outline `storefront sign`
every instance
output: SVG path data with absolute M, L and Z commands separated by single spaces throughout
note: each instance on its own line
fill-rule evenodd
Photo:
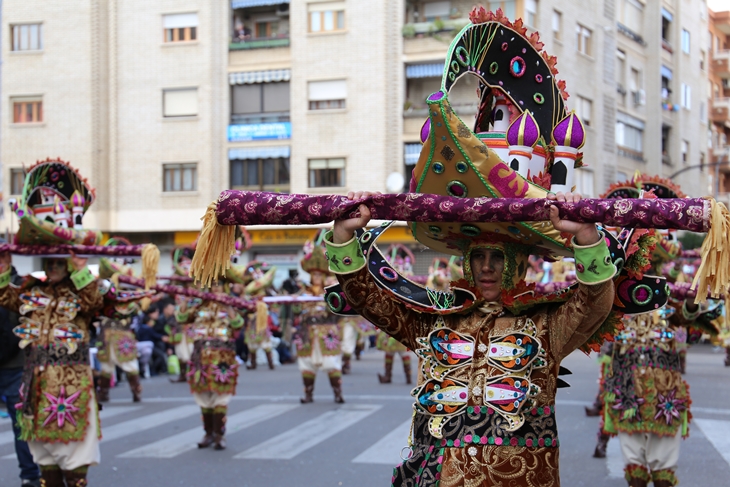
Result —
M 302 245 L 308 240 L 313 239 L 318 230 L 313 228 L 308 229 L 294 228 L 289 229 L 263 230 L 251 230 L 250 233 L 253 246 Z M 409 228 L 404 226 L 394 226 L 387 230 L 377 241 L 381 243 L 415 243 Z
M 236 125 L 228 125 L 228 141 L 233 142 L 255 141 L 262 140 L 282 140 L 291 138 L 291 122 L 273 122 L 271 123 L 248 124 Z

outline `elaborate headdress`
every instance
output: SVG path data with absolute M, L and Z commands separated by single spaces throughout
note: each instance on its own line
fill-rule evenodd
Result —
M 322 243 L 325 231 L 318 231 L 313 239 L 306 241 L 303 247 L 304 254 L 300 262 L 301 269 L 308 273 L 320 272 L 326 275 L 330 275 L 329 267 L 324 247 Z

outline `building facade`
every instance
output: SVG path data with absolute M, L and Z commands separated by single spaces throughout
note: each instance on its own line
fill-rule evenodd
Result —
M 194 242 L 206 206 L 225 188 L 323 194 L 362 189 L 396 192 L 406 189 L 421 146 L 417 136 L 426 116 L 425 97 L 438 89 L 450 39 L 467 23 L 472 0 L 215 0 L 105 1 L 5 0 L 2 5 L 4 35 L 1 114 L 3 194 L 17 197 L 23 182 L 23 167 L 45 157 L 61 157 L 80 169 L 98 189 L 98 198 L 85 220 L 87 225 L 139 241 L 153 241 L 164 248 Z M 666 176 L 709 160 L 708 135 L 708 68 L 715 59 L 709 50 L 708 15 L 703 0 L 585 0 L 577 10 L 571 0 L 502 0 L 484 2 L 489 9 L 502 8 L 509 18 L 523 18 L 530 30 L 538 30 L 548 52 L 559 57 L 558 68 L 571 96 L 566 104 L 585 122 L 588 138 L 583 150 L 586 166 L 577 171 L 577 191 L 596 197 L 613 182 L 630 177 L 635 170 Z M 296 266 L 298 250 L 314 229 L 251 228 L 254 247 L 248 257 L 268 259 L 285 269 Z M 476 78 L 466 77 L 455 86 L 451 98 L 459 115 L 470 125 L 477 107 Z M 706 194 L 709 170 L 692 169 L 678 179 L 687 194 Z M 404 229 L 392 232 L 394 241 L 415 245 Z M 432 255 L 424 254 L 416 270 L 424 274 Z M 6 212 L 3 225 L 12 230 L 13 217 Z
M 730 5 L 727 11 L 719 12 L 710 11 L 709 36 L 707 47 L 709 72 L 708 89 L 708 101 L 710 108 L 710 116 L 711 124 L 709 133 L 710 161 L 714 166 L 710 169 L 713 176 L 713 189 L 726 204 L 730 204 Z

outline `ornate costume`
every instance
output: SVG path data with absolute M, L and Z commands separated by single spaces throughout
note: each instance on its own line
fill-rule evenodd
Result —
M 249 350 L 250 365 L 246 366 L 249 370 L 256 369 L 258 350 L 263 350 L 269 369 L 274 370 L 272 334 L 270 328 L 270 321 L 268 309 L 264 303 L 264 307 L 258 306 L 256 312 L 249 317 L 245 332 L 245 340 Z M 266 263 L 256 262 L 249 262 L 243 275 L 246 286 L 244 291 L 245 295 L 254 299 L 264 297 L 272 286 L 276 271 L 276 267 L 269 267 Z

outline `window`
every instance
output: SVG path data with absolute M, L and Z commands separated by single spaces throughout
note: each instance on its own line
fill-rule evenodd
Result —
M 504 14 L 507 18 L 514 19 L 516 18 L 516 0 L 506 0 L 496 1 L 492 0 L 487 2 L 487 9 L 495 13 L 497 9 L 501 8 Z
M 308 163 L 309 171 L 309 187 L 345 187 L 345 170 L 346 162 L 344 158 L 331 158 L 329 159 L 309 159 Z
M 660 70 L 661 76 L 661 91 L 662 101 L 670 103 L 670 96 L 672 92 L 671 86 L 671 82 L 673 75 L 672 71 L 667 67 L 662 65 Z
M 700 169 L 703 173 L 705 169 L 705 155 L 704 153 L 700 153 Z
M 186 88 L 182 89 L 169 89 L 163 90 L 163 117 L 175 117 L 196 116 L 198 113 L 198 107 L 197 88 Z
M 700 53 L 700 68 L 701 70 L 705 70 L 706 55 L 706 51 L 705 50 L 701 50 Z
M 25 178 L 25 171 L 21 168 L 10 168 L 10 195 L 21 195 L 23 190 Z
M 43 121 L 42 101 L 41 98 L 35 97 L 19 97 L 15 98 L 10 98 L 13 106 L 13 123 L 19 124 L 22 123 L 39 123 Z
M 537 27 L 537 0 L 525 0 L 524 11 L 525 9 L 524 17 L 526 24 L 531 27 Z
M 249 159 L 243 160 L 232 160 L 230 164 L 230 178 L 232 187 L 244 187 L 250 189 L 265 190 L 275 189 L 288 191 L 290 182 L 290 161 L 289 157 L 281 157 L 279 158 Z
M 616 68 L 617 90 L 619 94 L 619 102 L 624 106 L 626 102 L 626 83 L 625 79 L 626 67 L 626 55 L 624 51 L 617 49 L 616 54 Z
M 232 86 L 232 123 L 248 123 L 281 122 L 289 121 L 290 103 L 290 87 L 289 82 L 274 82 L 270 83 L 257 83 Z
M 628 157 L 635 156 L 641 157 L 643 153 L 643 131 L 641 128 L 633 126 L 623 121 L 616 121 L 616 142 L 620 149 L 622 149 L 623 155 L 630 156 Z
M 620 0 L 618 3 L 620 11 L 619 12 L 619 22 L 631 31 L 638 34 L 643 31 L 643 12 L 644 6 L 639 0 Z
M 593 171 L 580 167 L 575 170 L 575 180 L 576 192 L 585 197 L 593 197 L 594 193 L 594 175 Z
M 670 135 L 671 129 L 669 126 L 663 125 L 662 128 L 661 142 L 662 158 L 662 162 L 668 165 L 672 165 L 670 153 Z
M 309 110 L 338 109 L 344 109 L 346 105 L 347 89 L 345 80 L 329 80 L 327 81 L 310 81 L 308 84 Z
M 682 163 L 687 164 L 689 157 L 689 142 L 685 140 L 682 140 L 681 147 L 681 151 Z
M 578 95 L 577 100 L 576 109 L 576 113 L 585 126 L 591 126 L 592 104 L 592 100 L 588 99 Z
M 589 29 L 577 23 L 576 29 L 577 41 L 577 50 L 582 53 L 590 56 L 592 52 L 591 43 L 591 37 L 592 31 Z
M 690 32 L 685 29 L 682 29 L 681 38 L 681 47 L 683 52 L 687 54 L 691 53 L 690 52 Z
M 164 42 L 168 43 L 173 42 L 187 42 L 197 40 L 198 13 L 183 13 L 181 14 L 173 14 L 163 15 Z
M 41 50 L 43 49 L 42 38 L 42 24 L 21 24 L 21 25 L 12 25 L 12 37 L 11 41 L 12 47 L 12 51 L 20 51 Z
M 312 3 L 308 4 L 309 23 L 309 32 L 324 32 L 341 31 L 345 29 L 345 2 L 326 2 L 324 3 Z
M 681 85 L 681 106 L 689 110 L 691 108 L 691 86 L 683 83 Z
M 423 6 L 423 14 L 426 21 L 432 22 L 438 19 L 444 20 L 449 18 L 451 9 L 451 1 L 438 1 L 436 2 L 425 3 Z
M 562 13 L 554 9 L 552 16 L 552 27 L 553 35 L 555 40 L 561 40 L 562 22 Z
M 673 20 L 672 14 L 662 7 L 661 12 L 662 10 L 662 40 L 668 43 L 671 42 L 670 34 L 671 32 L 671 24 Z
M 197 191 L 197 163 L 187 163 L 185 164 L 163 164 L 163 191 L 167 192 L 190 191 Z

